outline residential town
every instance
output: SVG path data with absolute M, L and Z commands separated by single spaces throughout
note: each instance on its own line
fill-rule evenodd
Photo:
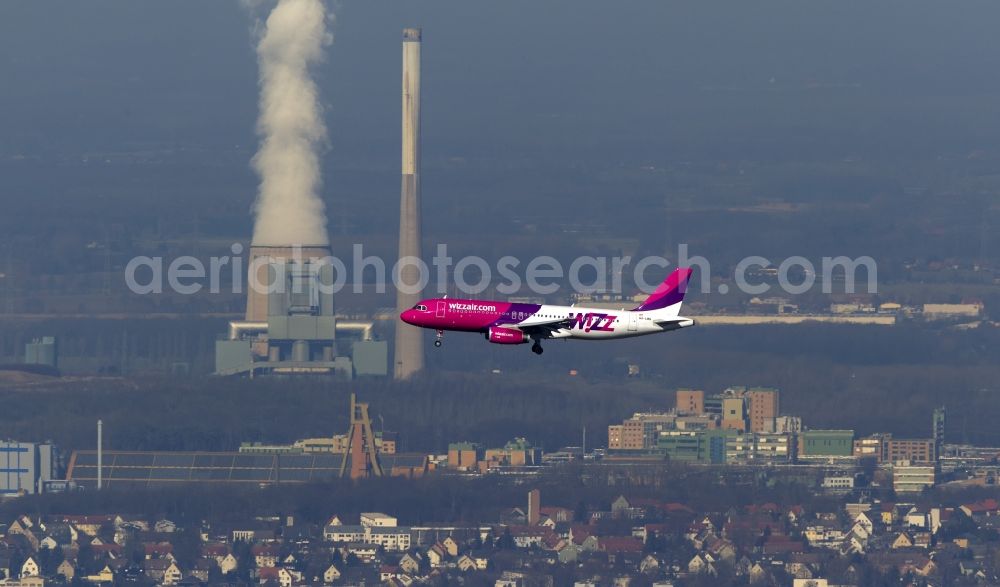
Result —
M 61 452 L 49 444 L 6 443 L 7 472 L 5 506 L 16 515 L 0 522 L 0 586 L 90 585 L 364 585 L 461 584 L 521 587 L 560 585 L 628 586 L 773 585 L 990 585 L 1000 580 L 1000 504 L 994 495 L 1000 449 L 944 444 L 945 408 L 932 410 L 928 438 L 902 439 L 887 433 L 859 436 L 850 430 L 815 430 L 780 410 L 779 389 L 731 386 L 715 396 L 691 389 L 677 389 L 672 410 L 642 412 L 608 428 L 607 448 L 567 447 L 547 452 L 521 437 L 493 449 L 471 441 L 449 443 L 447 454 L 409 455 L 398 450 L 403 441 L 396 433 L 372 430 L 367 405 L 352 398 L 352 429 L 331 439 L 308 439 L 286 446 L 247 443 L 234 453 L 71 451 L 64 475 Z M 286 492 L 340 481 L 324 514 L 301 517 L 291 513 L 232 512 L 195 519 L 123 511 L 49 513 L 18 505 L 48 496 L 73 500 L 102 492 L 178 490 L 193 495 L 224 487 L 223 495 L 258 494 L 266 488 Z M 392 485 L 383 499 L 367 498 L 374 511 L 336 510 L 343 491 L 365 496 L 365 484 L 381 478 Z M 409 491 L 454 492 L 449 515 L 401 499 Z M 456 505 L 481 491 L 498 489 L 508 502 L 481 503 L 454 513 Z M 542 500 L 551 490 L 562 497 Z
M 794 504 L 762 503 L 705 512 L 684 503 L 620 495 L 605 509 L 544 504 L 539 489 L 529 490 L 525 502 L 504 510 L 500 520 L 483 520 L 480 524 L 403 526 L 394 515 L 369 511 L 350 518 L 333 515 L 323 524 L 300 523 L 291 516 L 256 516 L 240 524 L 205 524 L 184 528 L 169 520 L 123 514 L 18 516 L 0 527 L 0 585 L 42 587 L 47 584 L 98 585 L 335 585 L 492 584 L 498 587 L 538 585 L 860 585 L 904 583 L 914 585 L 996 585 L 1000 548 L 1000 503 L 991 498 L 962 504 L 957 507 L 925 505 L 925 501 L 837 500 L 827 509 Z

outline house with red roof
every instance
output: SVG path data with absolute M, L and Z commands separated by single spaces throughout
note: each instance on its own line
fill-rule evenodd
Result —
M 251 548 L 251 555 L 254 558 L 255 564 L 258 568 L 265 567 L 273 567 L 277 564 L 279 553 L 278 547 L 274 545 L 256 545 Z
M 257 577 L 261 583 L 268 581 L 272 581 L 279 582 L 279 575 L 277 567 L 261 567 L 256 570 Z
M 509 526 L 510 534 L 516 546 L 520 548 L 540 547 L 544 547 L 546 539 L 553 534 L 552 529 L 544 526 Z
M 388 565 L 382 564 L 379 569 L 379 573 L 380 581 L 384 583 L 388 580 L 398 578 L 402 574 L 400 568 L 396 565 Z
M 160 542 L 158 543 L 144 543 L 143 546 L 145 559 L 165 558 L 169 556 L 173 558 L 173 544 L 166 542 Z
M 643 543 L 637 538 L 630 536 L 607 536 L 605 537 L 598 537 L 598 550 L 610 554 L 641 553 L 643 549 Z
M 120 558 L 123 553 L 123 547 L 120 545 L 112 543 L 105 544 L 93 545 L 91 547 L 91 552 L 96 556 L 106 555 L 112 558 Z
M 772 535 L 763 545 L 762 550 L 764 554 L 781 554 L 800 553 L 806 551 L 806 546 L 804 542 L 799 540 L 794 540 L 786 536 L 778 535 Z
M 661 501 L 651 498 L 627 498 L 623 495 L 612 502 L 611 506 L 612 516 L 616 518 L 627 518 L 631 519 L 643 517 L 647 510 L 659 509 L 662 505 Z
M 104 526 L 110 526 L 114 520 L 114 516 L 108 515 L 66 515 L 61 517 L 61 521 L 74 527 L 79 531 L 90 536 L 96 536 Z
M 705 546 L 705 550 L 713 555 L 716 560 L 722 560 L 731 561 L 735 559 L 736 551 L 735 546 L 728 540 L 720 538 L 715 538 L 715 539 L 708 541 Z
M 989 498 L 969 504 L 964 504 L 960 507 L 961 511 L 971 518 L 990 517 L 1000 514 L 1000 502 L 993 498 Z
M 230 546 L 223 543 L 210 543 L 203 546 L 201 550 L 203 557 L 214 558 L 224 557 L 231 552 Z
M 667 514 L 683 513 L 684 514 L 695 514 L 695 510 L 684 504 L 675 502 L 667 502 L 659 505 L 658 509 Z

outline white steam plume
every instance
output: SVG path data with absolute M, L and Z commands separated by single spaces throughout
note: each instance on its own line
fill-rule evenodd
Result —
M 316 86 L 309 74 L 309 67 L 323 58 L 323 48 L 333 40 L 327 29 L 327 17 L 322 0 L 280 0 L 267 18 L 257 50 L 260 78 L 259 116 L 257 126 L 261 144 L 251 163 L 260 178 L 259 192 L 254 208 L 256 216 L 253 243 L 257 245 L 328 245 L 324 205 L 319 195 L 321 179 L 318 151 L 326 143 L 326 132 Z

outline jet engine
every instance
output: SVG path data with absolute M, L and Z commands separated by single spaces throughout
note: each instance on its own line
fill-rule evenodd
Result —
M 530 342 L 530 337 L 526 336 L 521 330 L 512 328 L 494 327 L 490 327 L 487 336 L 488 341 L 495 344 L 520 344 Z

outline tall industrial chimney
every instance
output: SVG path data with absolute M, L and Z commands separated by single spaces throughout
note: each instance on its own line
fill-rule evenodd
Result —
M 103 481 L 103 429 L 102 431 L 103 424 L 101 418 L 97 422 L 97 488 L 98 490 L 102 489 Z
M 402 69 L 402 177 L 400 211 L 399 258 L 410 257 L 421 258 L 420 177 L 420 62 L 421 28 L 408 28 L 403 30 Z M 396 379 L 405 379 L 422 370 L 424 365 L 423 338 L 419 328 L 397 321 L 395 340 L 395 358 L 394 375 Z M 420 293 L 406 293 L 397 287 L 397 310 L 401 312 L 415 305 L 420 299 Z M 398 278 L 401 283 L 411 285 L 418 283 L 420 278 L 418 268 L 411 263 L 403 266 Z

